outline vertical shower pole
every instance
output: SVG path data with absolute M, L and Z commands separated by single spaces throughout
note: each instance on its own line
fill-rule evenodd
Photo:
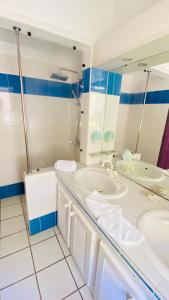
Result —
M 136 154 L 138 151 L 138 149 L 140 138 L 142 126 L 144 113 L 146 100 L 148 86 L 150 74 L 150 71 L 149 70 L 145 72 L 147 72 L 147 77 L 146 84 L 145 88 L 143 101 L 141 113 L 139 124 L 139 127 L 137 137 L 135 151 Z
M 21 94 L 20 92 L 21 97 L 22 113 L 23 122 L 24 132 L 25 147 L 26 153 L 26 157 L 27 173 L 29 173 L 30 167 L 29 153 L 28 148 L 28 141 L 27 130 L 26 113 L 26 109 L 24 99 L 24 91 L 23 84 L 22 67 L 21 60 L 20 43 L 20 34 L 21 28 L 14 26 L 13 29 L 15 33 L 16 37 L 17 56 L 18 66 L 19 76 L 20 80 L 20 84 Z

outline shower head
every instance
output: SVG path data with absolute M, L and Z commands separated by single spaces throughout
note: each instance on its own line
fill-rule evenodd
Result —
M 68 80 L 68 76 L 65 75 L 60 73 L 52 73 L 51 76 L 51 78 L 56 80 L 67 81 Z
M 78 82 L 80 77 L 78 72 L 70 69 L 65 68 L 61 67 L 63 68 L 60 68 L 58 72 L 54 73 L 52 73 L 50 77 L 53 79 L 62 81 L 66 81 L 70 78 L 73 78 L 71 77 L 73 73 L 74 76 L 76 76 L 76 81 L 77 79 L 77 75 L 78 77 Z M 71 72 L 71 76 L 70 74 Z

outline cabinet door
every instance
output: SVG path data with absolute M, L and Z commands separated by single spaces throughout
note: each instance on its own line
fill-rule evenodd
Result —
M 96 275 L 94 291 L 94 299 L 97 300 L 133 300 L 150 300 L 148 294 L 138 285 L 134 279 L 134 277 L 124 265 L 120 259 L 120 257 L 115 255 L 107 246 L 103 241 L 100 244 Z
M 77 206 L 73 206 L 72 212 L 71 215 L 71 221 L 70 242 L 70 246 L 71 252 L 83 277 L 88 284 L 88 286 L 91 286 L 93 278 L 93 274 L 95 273 L 96 262 L 95 262 L 97 254 L 97 239 L 98 241 L 97 235 L 96 235 L 94 230 L 90 224 L 84 217 L 76 207 Z
M 58 189 L 58 226 L 62 234 L 67 245 L 69 244 L 69 239 L 70 221 L 70 210 L 72 201 L 71 200 L 67 194 L 61 186 L 59 184 Z
M 103 264 L 99 272 L 98 274 L 97 272 L 97 291 L 95 291 L 95 299 L 100 300 L 127 300 L 128 298 L 126 290 L 123 287 L 118 279 L 115 275 L 110 267 L 110 266 L 106 260 L 106 258 L 104 258 Z

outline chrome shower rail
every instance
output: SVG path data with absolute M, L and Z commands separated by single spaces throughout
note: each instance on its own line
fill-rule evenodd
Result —
M 145 88 L 143 101 L 141 113 L 139 124 L 139 127 L 137 137 L 136 145 L 135 149 L 135 153 L 139 152 L 138 151 L 138 149 L 140 138 L 142 126 L 144 113 L 146 100 L 148 85 L 150 73 L 152 71 L 147 70 L 149 71 L 145 71 L 147 72 L 147 77 L 146 84 Z
M 14 26 L 13 29 L 15 33 L 16 37 L 17 56 L 18 64 L 18 68 L 20 81 L 21 95 L 22 113 L 23 123 L 24 131 L 25 149 L 26 153 L 26 157 L 27 173 L 29 173 L 30 167 L 29 153 L 28 148 L 28 143 L 27 128 L 26 113 L 26 109 L 24 99 L 24 91 L 23 84 L 22 67 L 21 61 L 20 44 L 20 34 L 21 28 Z

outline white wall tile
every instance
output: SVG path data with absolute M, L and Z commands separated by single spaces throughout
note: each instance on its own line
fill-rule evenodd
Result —
M 74 159 L 74 140 L 76 135 L 77 125 L 77 107 L 73 105 L 70 99 L 63 99 L 51 97 L 32 96 L 28 95 L 26 97 L 28 111 L 29 135 L 29 146 L 31 161 L 31 168 L 39 168 L 43 167 L 52 166 L 57 159 Z M 71 114 L 72 110 L 74 110 L 75 118 Z M 74 133 L 71 133 L 73 129 Z M 70 142 L 73 141 L 73 144 Z
M 0 151 L 1 162 L 3 174 L 3 180 L 2 185 L 9 184 L 21 181 L 23 181 L 23 173 L 26 169 L 25 151 L 24 136 L 23 128 L 21 127 L 15 127 L 12 126 L 8 127 L 0 127 L 0 138 L 3 143 L 1 144 Z
M 74 159 L 75 155 L 74 143 L 77 129 L 77 111 L 76 100 L 50 97 L 44 97 L 29 95 L 25 95 L 25 104 L 27 99 L 27 111 L 29 135 L 29 147 L 31 166 L 33 168 L 52 166 L 57 159 Z M 21 111 L 21 101 L 20 94 L 16 94 L 5 92 L 0 92 L 0 138 L 3 142 L 0 151 L 0 167 L 1 171 L 0 178 L 0 185 L 5 185 L 17 182 L 22 181 L 23 173 L 26 169 L 25 150 L 23 131 L 23 123 Z M 23 75 L 38 78 L 46 79 L 50 80 L 50 77 L 53 72 L 58 72 L 60 67 L 63 67 L 78 71 L 79 75 L 74 78 L 69 73 L 69 82 L 78 80 L 81 72 L 82 54 L 77 51 L 75 52 L 70 49 L 61 46 L 57 46 L 44 41 L 31 40 L 31 45 L 26 38 L 24 44 L 22 39 L 21 51 L 23 70 Z M 5 40 L 0 42 L 0 58 L 1 72 L 11 74 L 18 74 L 18 68 L 16 54 L 15 36 L 8 36 L 4 33 Z
M 0 126 L 2 127 L 7 126 L 11 126 L 12 124 L 12 114 L 10 110 L 2 110 L 4 111 L 0 111 Z

